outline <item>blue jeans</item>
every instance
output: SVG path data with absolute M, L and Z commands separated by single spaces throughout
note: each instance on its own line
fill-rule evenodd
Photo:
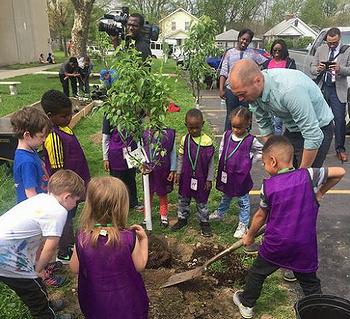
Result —
M 277 135 L 282 135 L 283 126 L 283 122 L 279 117 L 275 116 L 273 116 L 273 120 L 272 118 L 274 129 L 274 134 Z
M 238 202 L 240 210 L 239 215 L 239 221 L 245 225 L 248 226 L 250 218 L 250 203 L 249 194 L 245 194 L 245 195 L 238 197 Z M 229 209 L 231 201 L 234 198 L 228 196 L 224 193 L 220 202 L 219 206 L 217 210 L 219 216 L 223 217 L 223 216 Z
M 335 148 L 336 152 L 345 152 L 345 144 L 346 126 L 345 119 L 346 107 L 346 103 L 341 103 L 338 98 L 336 91 L 336 86 L 330 86 L 324 85 L 323 88 L 325 98 L 327 102 L 331 108 L 334 116 L 335 130 L 334 128 L 335 138 Z
M 239 101 L 238 97 L 234 95 L 230 89 L 226 88 L 225 89 L 226 105 L 227 115 L 226 113 L 225 127 L 225 131 L 231 129 L 230 116 L 231 112 L 235 109 L 240 106 L 249 107 L 249 105 L 245 102 L 243 102 Z

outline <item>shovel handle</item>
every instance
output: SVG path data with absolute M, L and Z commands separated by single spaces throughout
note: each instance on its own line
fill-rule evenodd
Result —
M 239 248 L 243 245 L 243 242 L 241 238 L 240 240 L 239 240 L 233 244 L 228 248 L 224 250 L 210 259 L 203 265 L 205 270 L 208 266 L 217 260 L 226 255 Z M 263 225 L 258 231 L 255 235 L 255 238 L 263 234 L 265 230 L 265 225 Z

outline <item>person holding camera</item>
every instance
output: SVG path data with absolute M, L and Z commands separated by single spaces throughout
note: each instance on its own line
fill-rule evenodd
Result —
M 345 147 L 345 143 L 346 127 L 345 120 L 347 96 L 348 87 L 347 80 L 347 76 L 350 76 L 350 50 L 348 45 L 342 45 L 341 40 L 341 31 L 337 28 L 330 28 L 327 32 L 325 38 L 326 44 L 320 46 L 316 51 L 310 70 L 311 74 L 317 76 L 316 81 L 321 89 L 327 102 L 331 108 L 334 116 L 335 130 L 335 148 L 337 158 L 342 162 L 348 162 L 348 156 Z
M 136 50 L 140 52 L 142 56 L 144 62 L 148 57 L 152 55 L 150 47 L 150 42 L 143 36 L 142 31 L 145 23 L 144 18 L 141 14 L 137 13 L 133 13 L 128 17 L 127 22 L 126 28 L 127 32 L 126 37 L 127 46 L 129 46 L 131 40 L 135 40 L 135 46 Z M 120 40 L 118 32 L 116 35 L 111 35 L 112 42 L 115 48 L 120 44 Z

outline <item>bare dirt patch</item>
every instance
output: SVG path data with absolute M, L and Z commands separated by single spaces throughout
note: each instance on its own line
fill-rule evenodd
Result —
M 171 287 L 163 289 L 159 287 L 165 283 L 172 274 L 192 269 L 203 264 L 207 260 L 224 249 L 224 247 L 210 243 L 199 243 L 192 245 L 181 243 L 172 238 L 150 235 L 149 240 L 149 260 L 143 276 L 150 301 L 149 319 L 198 319 L 241 318 L 232 301 L 233 287 L 234 281 L 240 281 L 244 278 L 246 270 L 241 264 L 239 256 L 231 254 L 223 258 L 220 263 L 210 268 L 206 274 L 196 279 Z M 76 278 L 65 269 L 66 275 L 70 277 L 71 282 L 59 290 L 50 289 L 50 294 L 57 298 L 64 298 L 68 303 L 65 311 L 73 314 L 75 318 L 83 318 L 79 308 L 76 291 L 77 283 Z

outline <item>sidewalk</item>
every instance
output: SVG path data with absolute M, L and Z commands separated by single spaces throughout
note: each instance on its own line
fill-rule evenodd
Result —
M 0 80 L 2 80 L 14 77 L 19 76 L 30 74 L 37 72 L 48 70 L 53 68 L 61 64 L 49 64 L 51 65 L 46 65 L 29 68 L 20 69 L 16 70 L 4 70 L 0 69 Z
M 332 192 L 326 195 L 321 204 L 318 221 L 319 274 L 322 283 L 323 293 L 336 295 L 350 300 L 350 237 L 349 233 L 350 223 L 350 213 L 348 204 L 350 192 L 350 162 L 343 164 L 348 173 Z M 226 115 L 226 108 L 220 106 L 219 90 L 203 90 L 200 102 L 200 107 L 206 119 L 212 126 L 218 142 L 220 142 L 224 127 L 224 123 Z M 251 210 L 253 214 L 259 206 L 259 198 L 260 188 L 265 174 L 261 164 L 259 162 L 253 166 L 252 173 L 254 184 L 253 190 L 251 192 Z M 334 145 L 332 144 L 324 166 L 341 166 L 342 164 L 335 157 Z M 259 134 L 256 123 L 253 118 L 253 125 L 252 132 L 255 136 Z M 346 137 L 346 148 L 350 151 L 350 138 Z M 297 284 L 290 284 L 295 288 Z

